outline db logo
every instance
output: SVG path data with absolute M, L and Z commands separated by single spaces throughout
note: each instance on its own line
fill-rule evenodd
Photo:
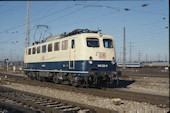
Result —
M 99 58 L 102 59 L 106 59 L 106 53 L 104 52 L 99 52 Z

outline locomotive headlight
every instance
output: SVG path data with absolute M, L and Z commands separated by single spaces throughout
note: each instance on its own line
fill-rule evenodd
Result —
M 115 58 L 113 56 L 112 60 L 112 64 L 115 64 Z
M 88 63 L 91 64 L 93 63 L 93 59 L 91 55 L 89 58 L 89 59 Z

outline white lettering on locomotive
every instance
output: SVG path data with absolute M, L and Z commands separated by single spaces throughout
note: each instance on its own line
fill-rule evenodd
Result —
M 99 64 L 96 66 L 101 67 L 108 67 L 108 65 L 106 64 Z

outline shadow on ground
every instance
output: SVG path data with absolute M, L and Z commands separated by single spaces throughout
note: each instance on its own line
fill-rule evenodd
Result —
M 117 85 L 117 81 L 116 80 L 111 83 L 106 85 L 101 85 L 103 86 L 99 85 L 101 86 L 93 86 L 90 88 L 99 88 L 97 89 L 106 88 L 126 88 L 130 85 L 136 82 L 134 81 L 136 80 L 119 80 Z
M 127 87 L 135 82 L 135 80 L 119 80 L 117 85 L 117 81 L 113 81 L 113 83 L 107 85 L 106 87 L 109 88 L 127 88 Z

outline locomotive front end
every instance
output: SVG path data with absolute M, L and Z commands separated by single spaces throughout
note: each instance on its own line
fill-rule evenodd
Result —
M 117 77 L 116 68 L 117 64 L 116 66 L 115 51 L 114 44 L 114 40 L 112 36 L 108 35 L 94 34 L 96 35 L 90 35 L 85 38 L 86 50 L 85 49 L 87 61 L 86 65 L 86 69 L 89 73 L 89 84 L 107 84 L 107 83 L 112 81 L 114 77 Z

